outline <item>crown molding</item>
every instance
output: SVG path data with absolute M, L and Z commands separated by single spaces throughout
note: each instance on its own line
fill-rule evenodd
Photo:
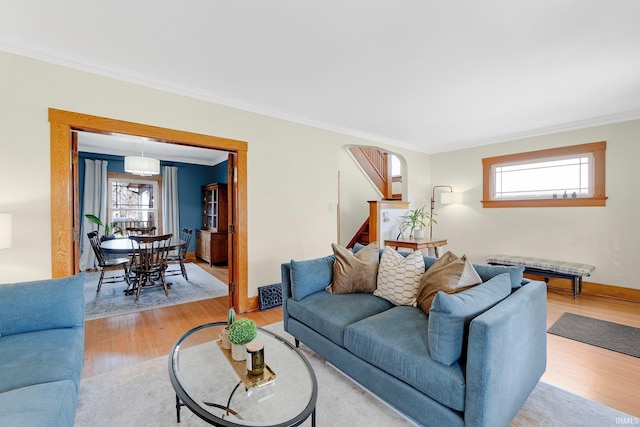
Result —
M 127 69 L 115 67 L 109 64 L 50 49 L 40 45 L 0 37 L 0 50 L 57 65 L 106 77 L 204 101 L 244 111 L 288 121 L 321 129 L 358 138 L 371 142 L 376 142 L 426 153 L 422 148 L 417 145 L 346 127 L 338 126 L 325 122 L 266 107 L 243 100 L 224 96 L 198 88 L 165 80 L 146 74 Z
M 374 142 L 427 154 L 435 154 L 539 136 L 568 131 L 640 119 L 640 110 L 598 117 L 507 134 L 501 136 L 475 140 L 444 143 L 439 148 L 427 150 L 416 143 L 412 143 L 333 124 L 283 111 L 276 110 L 240 99 L 232 98 L 191 86 L 180 84 L 135 71 L 116 67 L 102 62 L 89 60 L 86 58 L 47 48 L 36 44 L 0 37 L 0 50 L 22 56 L 122 81 L 216 104 L 248 112 L 279 119 L 361 139 L 366 143 Z

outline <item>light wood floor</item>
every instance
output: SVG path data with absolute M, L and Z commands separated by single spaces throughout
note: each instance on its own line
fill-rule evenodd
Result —
M 226 321 L 227 297 L 212 299 L 86 322 L 85 363 L 82 377 L 88 377 L 113 371 L 126 366 L 168 354 L 176 340 L 187 330 L 204 323 L 216 321 Z M 548 358 L 547 371 L 541 379 L 546 382 L 640 418 L 640 359 L 548 334 Z M 575 302 L 568 292 L 550 289 L 548 293 L 548 324 L 549 328 L 564 312 L 569 312 L 640 327 L 640 303 L 636 303 L 600 297 L 580 296 Z M 249 313 L 242 316 L 252 318 L 260 327 L 282 320 L 282 310 L 277 308 L 268 311 Z M 226 278 L 226 269 L 217 267 L 210 269 L 203 263 L 198 264 L 222 280 Z
M 637 417 L 640 417 L 640 358 L 633 357 L 550 334 L 547 334 L 547 369 L 541 380 Z M 580 295 L 575 301 L 569 292 L 550 289 L 548 293 L 548 307 L 547 326 L 550 327 L 564 312 L 568 312 L 632 326 L 640 328 L 640 303 L 618 300 L 610 298 Z

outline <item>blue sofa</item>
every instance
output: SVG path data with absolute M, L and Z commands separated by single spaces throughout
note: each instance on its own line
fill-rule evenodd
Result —
M 0 284 L 0 426 L 31 426 L 35 427 L 56 426 L 73 426 L 84 358 L 84 273 L 66 278 L 8 284 Z
M 419 307 L 397 306 L 370 293 L 332 294 L 323 290 L 332 280 L 333 255 L 322 258 L 281 264 L 282 280 L 284 329 L 319 355 L 420 425 L 439 427 L 443 426 L 492 427 L 507 426 L 536 385 L 546 368 L 546 285 L 542 282 L 522 280 L 522 267 L 474 265 L 484 283 L 454 296 L 439 292 L 427 316 Z M 500 292 L 505 294 L 483 309 L 474 309 L 465 314 L 465 308 Z M 427 270 L 437 259 L 424 256 Z M 453 301 L 463 309 L 443 306 Z M 452 343 L 458 347 L 458 353 L 448 351 Z

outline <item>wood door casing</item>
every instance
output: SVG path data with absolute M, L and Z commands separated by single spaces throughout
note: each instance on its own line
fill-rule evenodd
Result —
M 258 303 L 248 300 L 247 200 L 247 142 L 153 126 L 49 108 L 50 136 L 51 188 L 51 222 L 52 278 L 74 275 L 78 267 L 78 261 L 73 249 L 74 204 L 74 185 L 77 185 L 77 177 L 74 181 L 72 164 L 74 156 L 72 148 L 72 130 L 80 130 L 99 133 L 120 133 L 155 139 L 173 144 L 225 150 L 236 154 L 238 161 L 237 173 L 233 183 L 237 196 L 237 203 L 235 211 L 234 255 L 235 259 L 233 271 L 229 273 L 237 287 L 235 307 L 241 314 Z

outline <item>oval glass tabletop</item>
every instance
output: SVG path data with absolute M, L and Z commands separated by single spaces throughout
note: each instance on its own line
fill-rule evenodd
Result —
M 317 397 L 317 381 L 312 368 L 304 356 L 286 340 L 264 329 L 258 328 L 257 340 L 263 341 L 265 372 L 261 377 L 250 376 L 246 370 L 246 362 L 234 362 L 231 358 L 230 351 L 223 348 L 220 342 L 220 333 L 227 323 L 219 322 L 200 326 L 185 333 L 175 344 L 169 356 L 169 373 L 172 384 L 176 392 L 178 417 L 181 405 L 186 406 L 202 419 L 214 425 L 223 426 L 297 426 L 311 415 L 315 425 L 315 408 Z

